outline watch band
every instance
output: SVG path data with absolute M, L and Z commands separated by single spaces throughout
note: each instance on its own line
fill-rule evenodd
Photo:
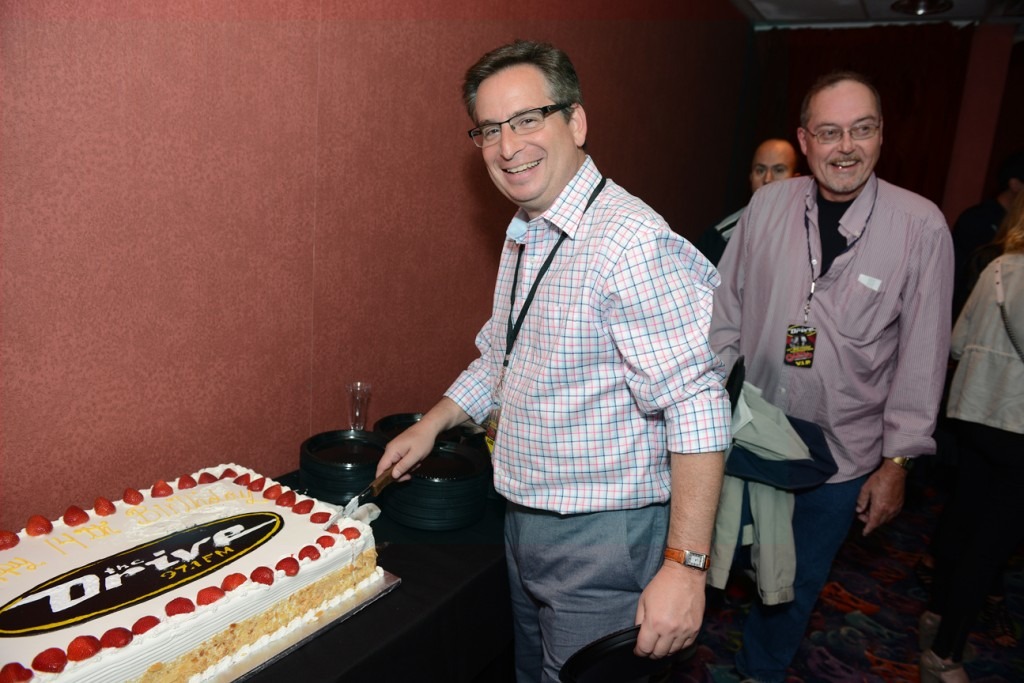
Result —
M 913 458 L 909 458 L 904 456 L 898 456 L 889 459 L 892 463 L 897 465 L 905 470 L 910 471 L 913 467 L 915 463 Z
M 667 547 L 664 552 L 664 558 L 684 565 L 688 567 L 702 571 L 707 571 L 710 565 L 710 561 L 708 555 L 692 551 Z

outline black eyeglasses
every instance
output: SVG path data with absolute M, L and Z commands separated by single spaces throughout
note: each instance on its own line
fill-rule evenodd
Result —
M 502 125 L 508 124 L 511 130 L 518 135 L 526 135 L 536 132 L 544 127 L 546 118 L 556 112 L 564 110 L 572 106 L 571 102 L 544 106 L 520 113 L 504 121 L 484 124 L 468 131 L 468 135 L 478 147 L 482 148 L 490 146 L 500 141 Z

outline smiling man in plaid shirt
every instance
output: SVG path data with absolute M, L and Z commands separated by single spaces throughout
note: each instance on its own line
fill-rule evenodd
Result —
M 706 560 L 723 471 L 722 451 L 729 443 L 730 414 L 720 363 L 707 344 L 713 292 L 719 281 L 713 266 L 649 207 L 601 174 L 583 148 L 588 127 L 575 70 L 565 53 L 549 45 L 518 41 L 489 52 L 467 71 L 463 96 L 476 127 L 469 132 L 496 187 L 519 208 L 508 229 L 495 290 L 492 315 L 475 340 L 481 353 L 422 420 L 390 442 L 378 468 L 402 477 L 431 451 L 437 434 L 470 418 L 486 425 L 492 442 L 495 488 L 508 502 L 504 534 L 515 618 L 517 676 L 520 681 L 557 681 L 560 668 L 577 649 L 610 632 L 642 624 L 635 652 L 659 659 L 694 642 L 703 619 Z

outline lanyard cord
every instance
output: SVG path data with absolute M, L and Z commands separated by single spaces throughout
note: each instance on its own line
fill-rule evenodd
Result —
M 807 324 L 812 299 L 815 292 L 816 283 L 822 274 L 820 272 L 815 276 L 810 234 L 809 209 L 805 208 L 804 219 L 808 257 L 811 280 L 808 296 L 804 306 L 804 325 Z M 841 251 L 840 255 L 852 249 L 863 236 L 866 231 L 873 214 L 877 200 L 877 190 L 863 228 L 856 238 Z M 820 224 L 819 226 L 819 241 L 820 239 Z
M 567 238 L 567 233 L 563 232 L 543 264 L 525 300 L 522 308 L 514 324 L 511 316 L 515 306 L 516 293 L 522 256 L 526 245 L 522 243 L 519 248 L 511 293 L 511 304 L 507 323 L 506 342 L 506 350 L 503 363 L 503 367 L 508 367 L 512 349 L 518 336 L 527 312 L 531 305 L 541 280 L 549 268 L 558 249 Z M 584 209 L 584 215 L 603 189 L 606 183 L 606 178 L 602 177 L 600 181 L 590 196 Z

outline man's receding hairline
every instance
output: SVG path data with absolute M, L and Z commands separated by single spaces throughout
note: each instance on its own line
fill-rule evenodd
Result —
M 768 150 L 774 148 L 785 148 L 786 154 L 790 156 L 790 167 L 794 172 L 799 162 L 799 158 L 795 147 L 790 141 L 783 138 L 770 138 L 761 142 L 755 149 L 751 162 L 752 169 L 758 165 L 757 156 L 764 150 Z
M 811 118 L 811 112 L 813 108 L 813 100 L 824 92 L 834 89 L 839 86 L 846 83 L 857 85 L 867 90 L 869 94 L 874 101 L 876 116 L 880 121 L 882 117 L 880 95 L 875 86 L 867 82 L 867 78 L 854 72 L 850 72 L 850 76 L 842 77 L 827 85 L 815 88 L 813 94 L 808 94 L 805 98 L 806 104 L 805 111 L 801 110 L 801 119 L 800 123 L 801 127 L 806 127 Z M 806 114 L 806 120 L 804 120 L 804 114 Z

